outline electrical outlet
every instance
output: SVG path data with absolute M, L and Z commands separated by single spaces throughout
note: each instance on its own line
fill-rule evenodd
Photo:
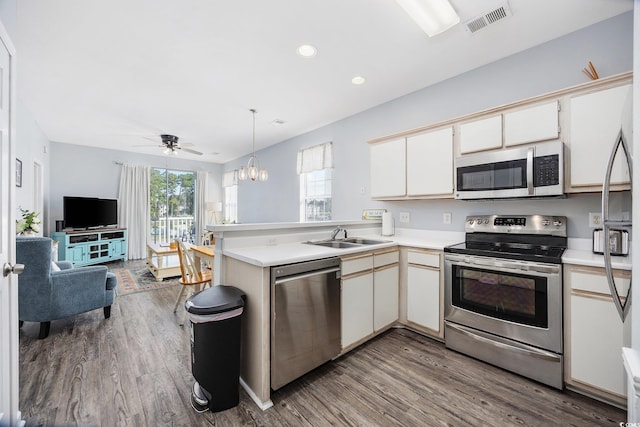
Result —
M 410 221 L 410 213 L 406 212 L 400 212 L 399 215 L 399 221 L 402 223 L 409 223 Z
M 452 216 L 453 215 L 449 212 L 445 212 L 444 214 L 443 212 L 443 223 L 446 224 L 451 224 Z
M 591 228 L 595 228 L 602 227 L 602 216 L 600 212 L 590 212 L 589 215 L 589 227 Z

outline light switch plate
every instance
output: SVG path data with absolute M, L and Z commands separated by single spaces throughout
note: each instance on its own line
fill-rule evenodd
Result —
M 446 212 L 444 213 L 443 214 L 443 223 L 446 224 L 451 224 L 452 216 L 451 212 Z
M 400 212 L 399 215 L 399 221 L 402 223 L 409 223 L 410 221 L 410 213 L 406 212 Z

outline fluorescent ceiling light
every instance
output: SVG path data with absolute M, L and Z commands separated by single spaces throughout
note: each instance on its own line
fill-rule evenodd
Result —
M 447 30 L 459 23 L 460 19 L 448 0 L 395 0 L 405 11 L 421 28 L 427 35 L 431 37 Z

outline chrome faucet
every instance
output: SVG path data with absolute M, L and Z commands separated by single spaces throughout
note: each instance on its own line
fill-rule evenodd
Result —
M 342 231 L 344 231 L 344 238 L 348 237 L 347 236 L 347 230 L 342 228 L 341 226 L 337 226 L 332 232 L 331 236 L 331 240 L 335 240 L 337 235 Z

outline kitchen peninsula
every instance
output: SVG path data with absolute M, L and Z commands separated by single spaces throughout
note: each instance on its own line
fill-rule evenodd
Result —
M 271 407 L 271 340 L 272 308 L 271 267 L 327 258 L 339 257 L 342 262 L 342 277 L 351 277 L 353 272 L 344 270 L 345 266 L 370 262 L 371 280 L 369 286 L 374 288 L 374 271 L 388 267 L 374 267 L 374 260 L 395 257 L 395 271 L 398 297 L 393 321 L 379 330 L 371 326 L 369 334 L 358 340 L 341 345 L 343 354 L 391 326 L 401 324 L 438 340 L 443 340 L 444 334 L 442 325 L 443 311 L 443 260 L 442 251 L 444 247 L 464 241 L 464 233 L 433 230 L 397 229 L 394 236 L 381 236 L 381 221 L 364 220 L 360 221 L 331 221 L 315 223 L 283 223 L 211 225 L 206 228 L 215 235 L 214 283 L 236 286 L 247 294 L 243 324 L 241 375 L 241 384 L 262 410 Z M 589 248 L 590 239 L 570 239 L 563 262 L 596 268 L 602 268 L 602 256 L 592 254 Z M 337 227 L 347 231 L 347 236 L 377 240 L 375 244 L 336 248 L 304 243 L 329 239 Z M 616 257 L 614 268 L 620 270 L 631 270 L 631 257 Z M 345 236 L 341 231 L 336 238 L 341 241 Z

